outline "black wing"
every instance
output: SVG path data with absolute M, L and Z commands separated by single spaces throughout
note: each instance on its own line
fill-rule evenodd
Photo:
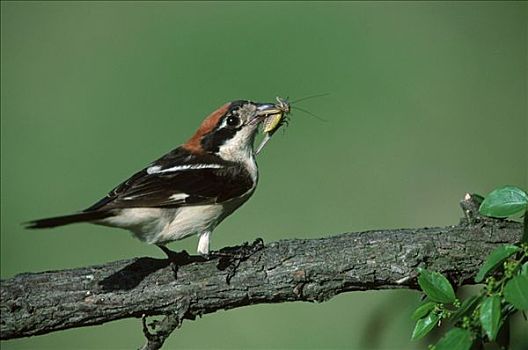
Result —
M 217 156 L 197 157 L 183 149 L 178 148 L 137 173 L 114 189 L 104 198 L 84 211 L 106 210 L 119 208 L 142 207 L 175 207 L 211 203 L 220 203 L 243 195 L 254 187 L 254 183 L 248 171 L 238 164 L 224 161 Z

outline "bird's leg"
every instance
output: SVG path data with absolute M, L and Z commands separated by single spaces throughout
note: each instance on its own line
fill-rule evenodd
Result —
M 160 244 L 156 245 L 166 254 L 168 259 L 170 263 L 170 266 L 174 274 L 175 279 L 177 279 L 177 274 L 179 266 L 183 265 L 189 262 L 190 260 L 190 255 L 184 250 L 180 252 L 175 252 L 171 250 L 165 246 Z
M 242 261 L 246 260 L 264 247 L 264 243 L 261 238 L 257 238 L 254 242 L 250 244 L 246 241 L 243 245 L 236 247 L 228 248 L 224 248 L 219 251 L 213 251 L 207 254 L 208 259 L 220 258 L 217 267 L 221 270 L 227 270 L 228 274 L 226 277 L 226 281 L 229 285 L 231 279 L 235 274 L 237 269 Z
M 205 231 L 199 235 L 199 241 L 197 249 L 197 251 L 200 255 L 206 257 L 206 259 L 209 255 L 209 251 L 210 239 L 211 232 L 209 231 Z

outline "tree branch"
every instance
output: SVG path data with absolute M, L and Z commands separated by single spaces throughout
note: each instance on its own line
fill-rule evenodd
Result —
M 148 340 L 143 349 L 159 349 L 172 330 L 180 326 L 183 320 L 220 310 L 256 304 L 295 301 L 325 301 L 338 294 L 351 291 L 398 288 L 416 288 L 416 270 L 418 266 L 426 266 L 447 275 L 455 285 L 470 283 L 486 255 L 499 244 L 518 242 L 522 234 L 522 225 L 517 222 L 479 219 L 474 225 L 464 219 L 459 225 L 433 228 L 382 230 L 343 234 L 319 239 L 297 239 L 272 242 L 246 259 L 227 266 L 222 259 L 205 260 L 193 255 L 180 263 L 176 280 L 168 260 L 145 257 L 112 262 L 102 265 L 67 270 L 21 274 L 0 282 L 1 340 L 43 334 L 64 329 L 94 325 L 125 318 L 153 315 L 169 315 L 156 326 L 158 332 L 151 334 L 144 319 L 144 332 Z M 236 252 L 240 247 L 222 249 L 222 252 Z

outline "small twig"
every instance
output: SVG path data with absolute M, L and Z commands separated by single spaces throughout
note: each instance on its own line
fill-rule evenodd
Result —
M 463 199 L 460 201 L 460 205 L 462 208 L 467 221 L 471 225 L 472 225 L 479 221 L 481 217 L 479 211 L 480 206 L 485 197 L 475 194 L 466 193 Z
M 521 242 L 526 243 L 528 244 L 528 209 L 524 212 L 523 227 L 523 235 L 521 241 Z
M 169 314 L 164 317 L 162 321 L 156 323 L 156 328 L 158 329 L 155 333 L 151 333 L 148 328 L 146 321 L 146 315 L 142 315 L 142 319 L 143 333 L 146 339 L 146 343 L 139 350 L 157 350 L 161 348 L 166 340 L 174 330 L 180 327 L 182 323 L 182 321 L 177 314 Z

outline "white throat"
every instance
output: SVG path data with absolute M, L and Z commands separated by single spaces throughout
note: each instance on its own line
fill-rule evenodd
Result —
M 251 128 L 246 128 L 241 130 L 231 139 L 219 147 L 219 151 L 218 153 L 221 158 L 225 160 L 232 161 L 243 164 L 246 168 L 255 182 L 258 177 L 258 171 L 253 146 L 255 134 L 254 130 Z

